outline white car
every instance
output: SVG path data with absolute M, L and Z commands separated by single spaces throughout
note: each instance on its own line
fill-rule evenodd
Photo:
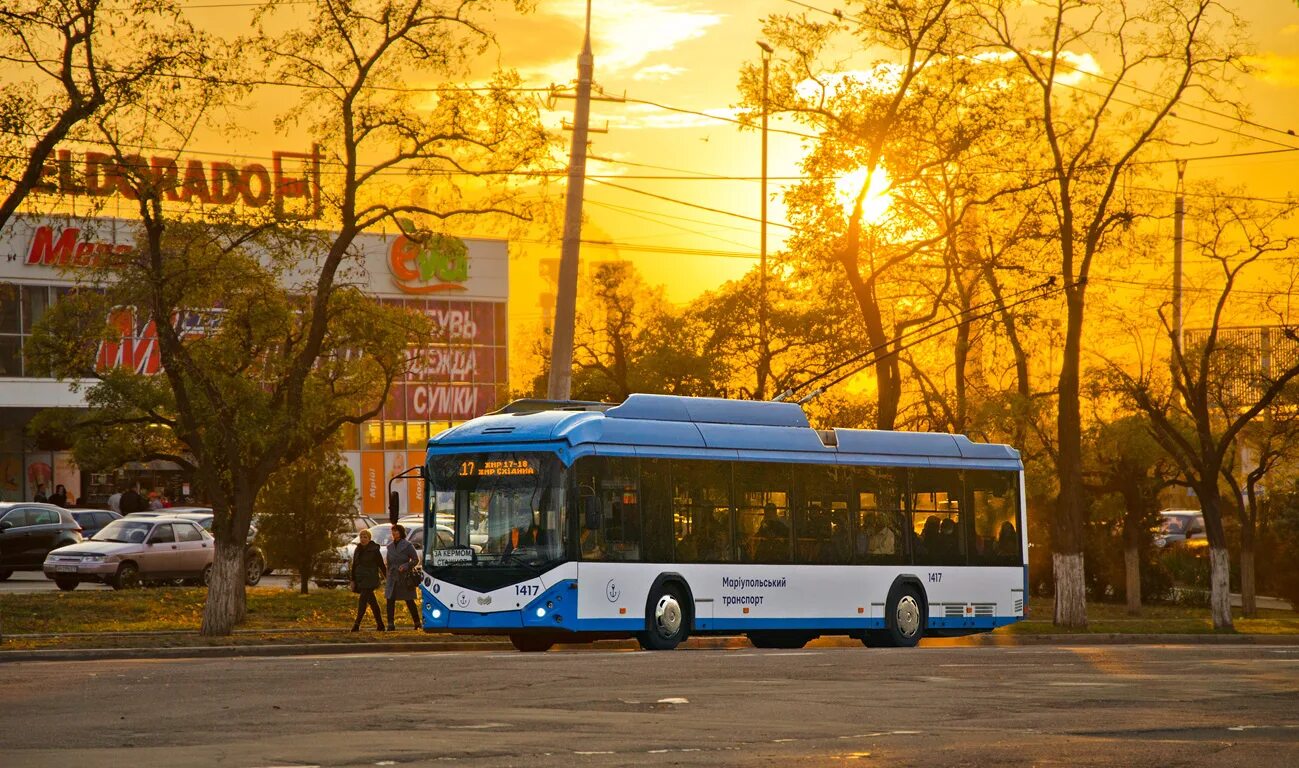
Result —
M 1204 543 L 1207 538 L 1202 512 L 1198 510 L 1184 509 L 1161 510 L 1159 527 L 1154 539 L 1155 547 L 1162 548 L 1176 544 L 1185 544 L 1191 546 Z

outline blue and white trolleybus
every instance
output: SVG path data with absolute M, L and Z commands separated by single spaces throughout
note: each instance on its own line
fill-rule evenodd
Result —
M 647 649 L 671 650 L 692 635 L 744 633 L 758 647 L 799 647 L 819 635 L 848 635 L 870 646 L 914 646 L 923 636 L 949 636 L 991 630 L 1024 617 L 1026 545 L 1021 460 L 1010 446 L 974 443 L 960 435 L 812 428 L 798 404 L 636 394 L 619 405 L 522 401 L 449 430 L 428 441 L 425 532 L 439 523 L 454 530 L 455 546 L 426 546 L 421 590 L 426 631 L 508 635 L 519 650 L 542 651 L 559 642 L 632 635 Z

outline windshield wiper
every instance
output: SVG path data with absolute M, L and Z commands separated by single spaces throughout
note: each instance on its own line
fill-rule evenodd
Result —
M 508 558 L 509 558 L 524 566 L 532 567 L 532 563 L 519 554 L 517 550 L 511 550 L 501 554 L 500 558 L 503 563 Z

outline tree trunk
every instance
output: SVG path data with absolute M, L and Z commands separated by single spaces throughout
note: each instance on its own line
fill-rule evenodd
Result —
M 1229 581 L 1229 555 L 1226 547 L 1210 547 L 1210 556 L 1211 571 L 1210 576 L 1211 585 L 1210 604 L 1212 620 L 1215 629 L 1224 630 L 1234 629 L 1231 611 Z
M 1083 559 L 1083 526 L 1085 515 L 1085 492 L 1082 469 L 1082 438 L 1080 404 L 1080 365 L 1084 294 L 1080 285 L 1066 291 L 1068 319 L 1059 378 L 1057 431 L 1058 447 L 1057 468 L 1059 490 L 1053 523 L 1055 594 L 1055 625 L 1082 630 L 1087 624 Z
M 1054 623 L 1058 626 L 1080 629 L 1085 629 L 1087 622 L 1086 616 L 1084 560 L 1081 553 L 1066 554 L 1058 551 L 1053 554 L 1053 572 L 1055 583 L 1055 602 Z
M 1130 545 L 1125 548 L 1124 556 L 1125 568 L 1125 587 L 1127 610 L 1128 615 L 1137 616 L 1141 615 L 1142 602 L 1139 549 Z
M 1242 542 L 1240 561 L 1242 601 L 1242 613 L 1244 617 L 1255 618 L 1258 612 L 1257 605 L 1255 583 L 1255 552 L 1252 543 Z
M 243 621 L 246 611 L 244 545 L 220 546 L 216 549 L 200 633 L 205 636 L 228 636 L 236 625 Z

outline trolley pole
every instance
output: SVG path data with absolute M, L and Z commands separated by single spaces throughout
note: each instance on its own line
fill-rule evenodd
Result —
M 591 0 L 587 0 L 585 33 L 583 47 L 578 59 L 578 78 L 570 154 L 564 228 L 559 271 L 547 393 L 548 400 L 568 400 L 571 396 L 571 378 L 578 270 L 591 93 L 593 77 L 593 57 L 590 40 Z
M 765 398 L 765 385 L 770 372 L 769 351 L 767 333 L 767 307 L 768 303 L 767 280 L 767 237 L 768 175 L 768 93 L 770 57 L 773 51 L 770 45 L 763 41 L 756 41 L 762 52 L 762 104 L 761 127 L 761 181 L 760 186 L 761 208 L 759 284 L 759 363 L 758 379 L 759 389 L 755 394 L 757 399 Z
M 1184 351 L 1183 279 L 1184 202 L 1184 176 L 1187 160 L 1178 160 L 1176 164 L 1177 174 L 1177 181 L 1174 216 L 1174 249 L 1172 301 L 1173 305 L 1173 348 L 1175 366 L 1179 364 Z

